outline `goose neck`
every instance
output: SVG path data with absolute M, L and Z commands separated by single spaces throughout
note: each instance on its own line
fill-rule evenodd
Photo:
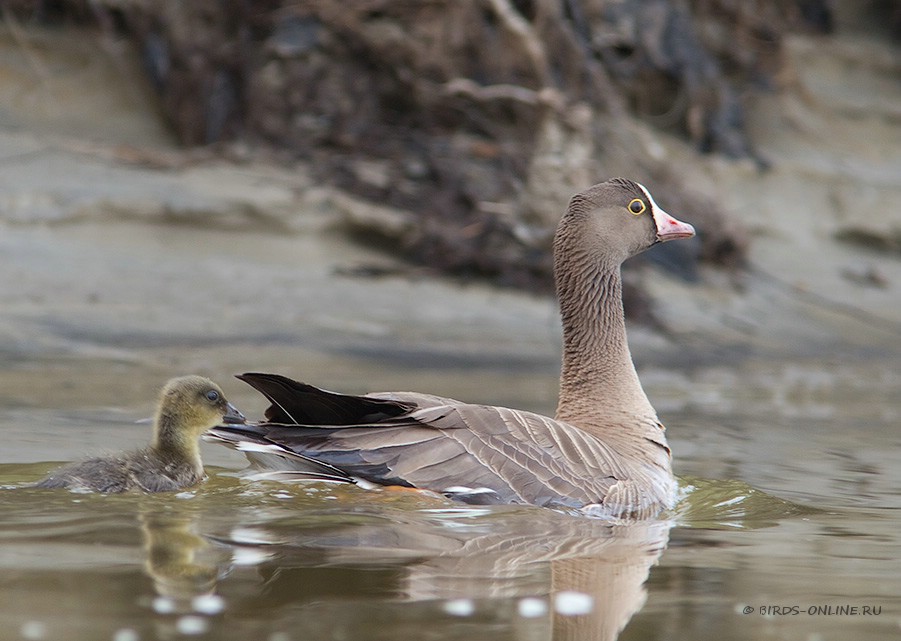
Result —
M 558 275 L 558 294 L 563 327 L 563 353 L 560 395 L 556 419 L 587 427 L 620 423 L 626 416 L 656 416 L 642 388 L 633 363 L 627 340 L 622 299 L 622 281 L 618 264 L 614 267 L 591 266 L 576 270 L 562 270 Z

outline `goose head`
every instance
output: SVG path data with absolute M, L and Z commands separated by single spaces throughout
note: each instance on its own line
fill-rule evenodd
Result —
M 613 267 L 658 243 L 681 238 L 688 238 L 696 235 L 693 226 L 672 217 L 657 204 L 647 189 L 639 183 L 626 179 L 616 178 L 596 185 L 574 196 L 559 225 L 555 239 L 555 250 L 557 254 L 565 253 L 575 256 L 592 257 L 605 266 Z

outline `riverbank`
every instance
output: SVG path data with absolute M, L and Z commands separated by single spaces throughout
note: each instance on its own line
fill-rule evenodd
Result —
M 553 405 L 559 344 L 556 311 L 551 298 L 443 278 L 358 241 L 348 230 L 348 219 L 374 213 L 389 221 L 394 212 L 314 182 L 306 164 L 283 162 L 233 146 L 224 157 L 208 150 L 184 151 L 173 145 L 128 56 L 113 59 L 101 44 L 75 31 L 29 33 L 28 47 L 5 31 L 0 54 L 12 70 L 1 87 L 11 99 L 0 116 L 0 233 L 3 311 L 0 317 L 0 352 L 6 365 L 2 389 L 9 402 L 30 404 L 47 370 L 59 371 L 73 402 L 93 388 L 104 402 L 146 396 L 146 381 L 190 370 L 218 376 L 247 369 L 279 370 L 337 387 L 356 388 L 347 372 L 382 389 L 402 382 L 378 373 L 383 362 L 411 370 L 425 389 L 430 366 L 501 372 L 505 382 L 490 389 L 465 376 L 458 389 L 434 391 L 503 403 L 508 385 L 518 398 L 517 379 L 529 379 L 527 396 L 543 409 Z M 634 327 L 630 335 L 638 365 L 687 368 L 750 358 L 861 357 L 897 350 L 901 313 L 897 304 L 901 273 L 897 243 L 901 222 L 893 203 L 901 202 L 901 122 L 897 59 L 892 48 L 851 33 L 826 39 L 796 37 L 788 47 L 797 77 L 782 91 L 757 100 L 749 131 L 771 168 L 762 172 L 754 163 L 698 155 L 683 142 L 653 133 L 654 153 L 751 231 L 750 270 L 738 279 L 704 267 L 699 282 L 688 283 L 647 265 L 638 273 L 667 331 Z M 547 379 L 535 389 L 533 372 Z

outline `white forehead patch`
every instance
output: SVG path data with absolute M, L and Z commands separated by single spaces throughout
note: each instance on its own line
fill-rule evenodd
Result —
M 644 194 L 648 202 L 649 202 L 652 213 L 659 208 L 647 188 L 641 184 L 636 182 L 638 186 Z
M 639 183 L 636 183 L 646 197 L 650 207 L 652 218 L 658 230 L 658 232 L 662 230 L 663 226 L 663 221 L 668 218 L 670 218 L 669 214 L 657 205 L 650 193 L 648 189 Z

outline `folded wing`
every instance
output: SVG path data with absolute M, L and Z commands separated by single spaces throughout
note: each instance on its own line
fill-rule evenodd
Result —
M 574 427 L 534 413 L 498 407 L 462 403 L 451 399 L 415 393 L 396 393 L 355 396 L 329 392 L 278 375 L 245 374 L 238 377 L 262 392 L 272 402 L 266 413 L 267 423 L 218 426 L 209 436 L 245 452 L 258 467 L 278 471 L 275 476 L 407 486 L 439 492 L 469 503 L 521 503 L 578 507 L 603 503 L 608 494 L 623 494 L 632 484 L 614 452 L 600 440 Z

